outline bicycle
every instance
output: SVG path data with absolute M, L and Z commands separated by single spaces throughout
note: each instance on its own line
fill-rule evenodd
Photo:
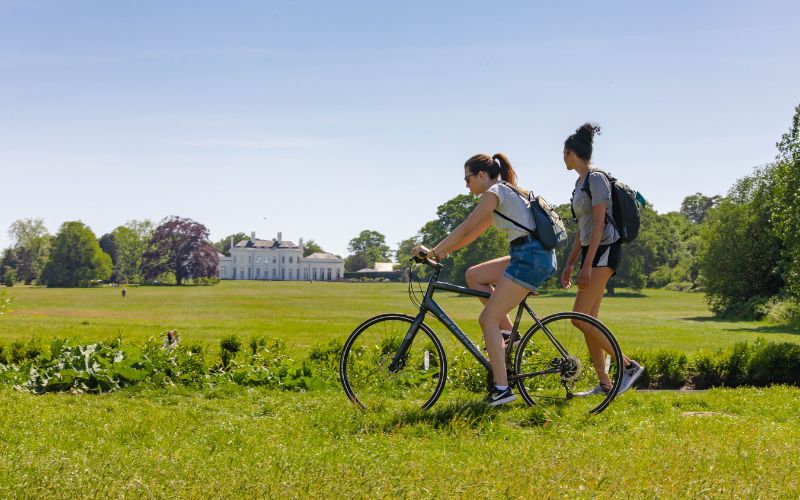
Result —
M 381 314 L 365 321 L 352 332 L 344 345 L 340 360 L 340 380 L 349 399 L 363 410 L 383 408 L 394 399 L 400 399 L 422 409 L 428 409 L 440 398 L 447 379 L 447 358 L 441 342 L 424 320 L 428 312 L 445 326 L 467 350 L 487 371 L 486 388 L 492 388 L 493 380 L 490 362 L 433 298 L 434 292 L 438 290 L 476 297 L 490 298 L 490 293 L 440 281 L 441 264 L 427 258 L 419 262 L 434 268 L 422 300 L 417 299 L 412 280 L 409 276 L 409 298 L 420 311 L 415 317 L 400 313 Z M 527 404 L 581 405 L 581 410 L 595 414 L 604 410 L 619 392 L 622 354 L 618 343 L 608 328 L 595 318 L 585 314 L 571 311 L 553 314 L 540 319 L 526 302 L 527 296 L 518 306 L 510 338 L 506 343 L 505 353 L 509 384 L 516 387 Z M 608 393 L 588 396 L 580 395 L 597 387 L 599 383 L 595 366 L 601 367 L 612 377 L 612 386 Z M 611 356 L 602 351 L 591 356 L 584 335 L 600 335 L 610 344 Z M 535 321 L 522 337 L 518 330 L 524 311 Z M 422 293 L 419 280 L 416 285 Z

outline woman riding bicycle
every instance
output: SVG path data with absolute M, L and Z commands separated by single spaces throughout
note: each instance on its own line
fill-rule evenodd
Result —
M 578 175 L 572 197 L 572 207 L 580 229 L 561 276 L 562 287 L 570 289 L 573 268 L 580 254 L 581 264 L 578 280 L 579 289 L 572 309 L 597 318 L 607 281 L 615 275 L 622 258 L 621 239 L 613 223 L 607 225 L 606 221 L 612 221 L 612 209 L 611 186 L 605 174 L 592 170 L 591 161 L 594 135 L 600 132 L 600 126 L 586 122 L 565 140 L 563 158 L 567 169 L 575 171 Z M 611 376 L 606 372 L 605 352 L 612 354 L 610 345 L 586 323 L 581 323 L 578 327 L 582 329 L 600 384 L 591 391 L 575 395 L 585 396 L 609 392 L 612 386 Z M 624 368 L 618 396 L 630 388 L 643 372 L 643 368 L 635 361 L 623 355 Z
M 412 253 L 418 257 L 431 257 L 438 261 L 475 240 L 483 232 L 493 225 L 506 234 L 509 241 L 509 255 L 473 266 L 466 273 L 467 284 L 472 288 L 492 292 L 490 299 L 481 299 L 485 306 L 479 317 L 480 324 L 491 363 L 494 385 L 483 401 L 492 407 L 513 401 L 517 398 L 508 383 L 505 361 L 505 351 L 501 331 L 510 331 L 513 326 L 507 314 L 556 271 L 556 258 L 554 250 L 545 250 L 541 243 L 530 234 L 535 230 L 535 223 L 527 201 L 527 192 L 518 187 L 516 173 L 505 155 L 499 153 L 492 156 L 478 154 L 467 160 L 464 166 L 464 181 L 472 194 L 480 196 L 480 202 L 465 220 L 449 235 L 429 250 L 423 246 L 416 247 Z M 530 230 L 520 228 L 510 221 L 514 221 Z

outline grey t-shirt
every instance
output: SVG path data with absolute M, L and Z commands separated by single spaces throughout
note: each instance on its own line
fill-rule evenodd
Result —
M 586 246 L 590 244 L 593 228 L 592 207 L 607 201 L 606 212 L 608 216 L 600 244 L 604 245 L 613 243 L 619 239 L 619 235 L 610 220 L 612 213 L 611 187 L 607 178 L 601 173 L 590 170 L 588 186 L 591 192 L 591 197 L 582 189 L 584 185 L 584 178 L 579 178 L 576 182 L 573 193 L 572 206 L 578 220 L 580 241 L 582 246 Z
M 500 181 L 490 187 L 487 191 L 495 194 L 499 200 L 498 206 L 496 210 L 511 219 L 527 228 L 534 230 L 536 226 L 529 206 L 526 200 L 517 192 Z M 529 235 L 529 232 L 500 217 L 497 213 L 492 212 L 492 220 L 495 227 L 507 235 L 509 242 L 517 238 Z

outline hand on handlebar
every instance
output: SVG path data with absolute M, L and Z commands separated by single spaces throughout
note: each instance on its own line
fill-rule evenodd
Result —
M 412 249 L 412 258 L 418 262 L 423 262 L 427 259 L 427 255 L 431 252 L 428 248 L 423 245 L 418 245 Z

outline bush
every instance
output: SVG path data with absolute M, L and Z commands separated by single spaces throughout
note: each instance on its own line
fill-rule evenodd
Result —
M 338 377 L 339 365 L 344 343 L 338 339 L 332 339 L 324 344 L 317 344 L 312 347 L 309 353 L 308 358 L 309 362 L 317 368 L 319 374 L 326 379 L 333 380 Z
M 688 372 L 688 356 L 684 353 L 672 350 L 659 350 L 655 351 L 636 351 L 631 353 L 631 357 L 639 362 L 645 367 L 645 371 L 634 386 L 641 388 L 657 388 L 661 389 L 672 388 L 679 388 L 685 385 Z
M 691 282 L 685 281 L 679 282 L 672 282 L 666 285 L 665 288 L 666 290 L 682 292 L 690 292 L 695 288 L 695 284 Z
M 695 354 L 688 370 L 688 384 L 696 389 L 705 389 L 724 385 L 723 382 L 722 368 L 725 362 L 725 355 L 723 351 L 709 352 L 711 351 L 701 351 Z
M 762 305 L 759 312 L 765 316 L 768 321 L 779 324 L 784 324 L 796 328 L 800 328 L 800 300 L 796 298 L 786 298 L 774 297 Z
M 220 339 L 221 354 L 220 352 L 221 358 L 222 368 L 226 369 L 229 367 L 230 363 L 235 357 L 237 353 L 241 350 L 242 342 L 241 338 L 237 335 L 232 333 Z
M 724 358 L 720 364 L 720 371 L 724 386 L 735 387 L 747 384 L 748 374 L 748 368 L 752 352 L 752 348 L 747 342 L 735 344 L 730 355 Z M 760 339 L 756 341 L 757 346 L 761 341 Z
M 765 386 L 773 384 L 783 384 L 800 385 L 800 345 L 784 342 L 782 343 L 763 343 L 753 350 L 748 369 L 748 383 L 757 386 Z

